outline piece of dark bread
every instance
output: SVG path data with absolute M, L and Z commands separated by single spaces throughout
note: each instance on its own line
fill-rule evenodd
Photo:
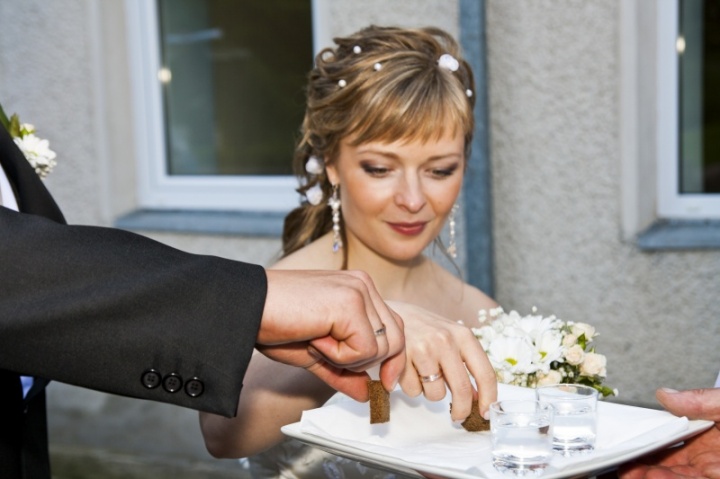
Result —
M 375 424 L 388 422 L 390 419 L 390 397 L 389 392 L 385 390 L 380 380 L 368 380 L 368 384 L 370 400 L 370 423 Z
M 472 407 L 470 415 L 464 420 L 462 424 L 463 428 L 468 431 L 475 432 L 486 431 L 490 430 L 490 421 L 485 419 L 480 415 L 478 407 L 478 401 L 474 400 L 472 403 Z

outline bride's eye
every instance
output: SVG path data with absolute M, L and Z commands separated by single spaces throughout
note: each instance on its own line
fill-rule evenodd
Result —
M 453 175 L 458 168 L 458 165 L 454 165 L 446 168 L 436 168 L 431 170 L 431 174 L 433 177 L 442 179 Z
M 361 164 L 361 168 L 369 175 L 375 177 L 381 177 L 386 175 L 389 173 L 390 169 L 386 167 L 374 165 L 366 164 Z

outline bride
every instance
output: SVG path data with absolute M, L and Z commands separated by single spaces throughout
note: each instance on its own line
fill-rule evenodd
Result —
M 479 398 L 480 412 L 485 414 L 496 393 L 495 374 L 468 326 L 478 326 L 478 310 L 498 306 L 487 295 L 452 274 L 423 253 L 431 243 L 438 242 L 445 223 L 449 223 L 448 255 L 453 256 L 455 246 L 453 213 L 461 188 L 473 130 L 473 75 L 467 63 L 460 58 L 458 44 L 445 32 L 435 28 L 415 29 L 368 27 L 349 37 L 336 39 L 337 48 L 321 51 L 309 76 L 306 113 L 294 161 L 306 201 L 286 217 L 282 257 L 273 267 L 279 269 L 356 269 L 368 272 L 380 293 L 404 319 L 408 362 L 399 384 L 408 395 L 424 394 L 432 402 L 444 398 L 447 386 L 453 397 L 452 420 L 461 421 L 470 413 L 472 397 Z M 334 392 L 307 371 L 278 364 L 256 354 L 248 370 L 235 419 L 201 413 L 201 428 L 209 451 L 216 457 L 249 457 L 252 477 L 389 477 L 393 476 L 284 438 L 279 427 L 299 420 L 303 410 L 319 407 L 332 398 Z M 475 379 L 478 389 L 474 391 L 467 372 Z

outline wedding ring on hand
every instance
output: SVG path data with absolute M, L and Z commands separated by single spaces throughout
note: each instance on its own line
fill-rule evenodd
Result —
M 376 336 L 380 336 L 385 334 L 386 330 L 386 329 L 384 326 L 374 331 L 374 335 Z
M 442 378 L 443 376 L 442 370 L 437 373 L 426 376 L 420 376 L 421 382 L 426 383 L 433 382 Z

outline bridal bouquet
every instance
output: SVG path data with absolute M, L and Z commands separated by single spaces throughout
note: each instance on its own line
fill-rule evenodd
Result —
M 596 353 L 591 344 L 597 335 L 594 327 L 585 323 L 562 320 L 553 315 L 547 317 L 537 314 L 533 307 L 533 314 L 522 316 L 514 310 L 507 313 L 500 307 L 487 311 L 482 309 L 479 313 L 480 321 L 488 324 L 472 330 L 485 350 L 501 383 L 530 387 L 563 383 L 577 383 L 595 387 L 603 397 L 618 395 L 618 391 L 602 385 L 606 375 L 606 356 Z
M 33 125 L 25 123 L 21 124 L 17 115 L 13 114 L 9 119 L 0 105 L 0 122 L 7 130 L 12 138 L 36 172 L 41 178 L 45 178 L 52 170 L 56 163 L 56 153 L 50 149 L 48 140 L 42 139 L 35 135 L 36 130 Z

